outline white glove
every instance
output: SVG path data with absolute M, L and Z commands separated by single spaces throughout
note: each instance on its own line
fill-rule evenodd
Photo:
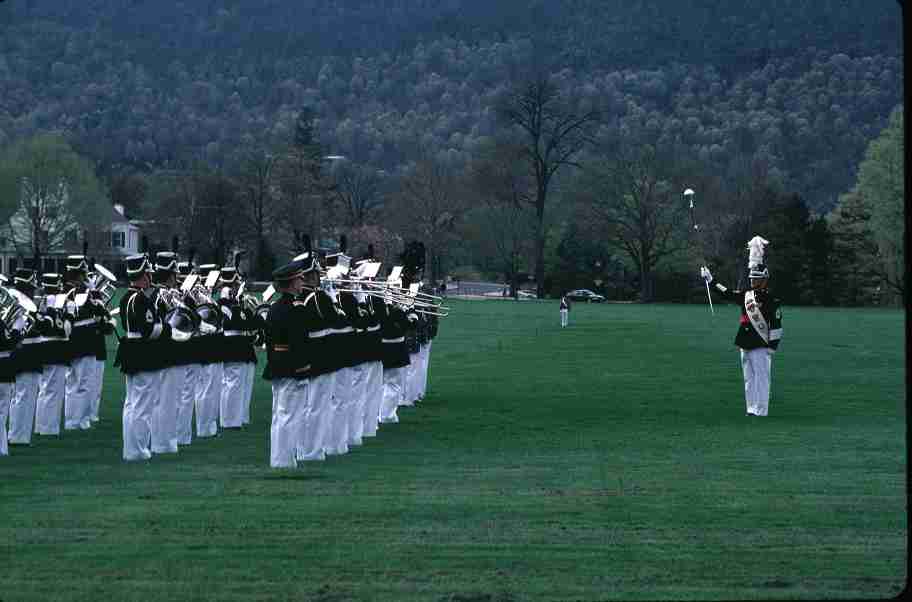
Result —
M 713 280 L 712 274 L 706 266 L 702 266 L 700 270 L 700 274 L 704 281 L 708 283 Z
M 768 355 L 772 355 L 775 354 L 776 350 L 772 348 L 767 348 L 768 354 Z
M 367 297 L 366 293 L 362 292 L 355 292 L 354 295 L 355 300 L 359 303 L 365 303 L 367 298 Z
M 171 335 L 173 340 L 177 342 L 185 342 L 191 338 L 191 333 L 184 332 L 176 329 L 172 329 L 172 333 Z
M 217 332 L 217 328 L 211 324 L 204 322 L 200 322 L 200 332 L 204 334 L 211 334 Z

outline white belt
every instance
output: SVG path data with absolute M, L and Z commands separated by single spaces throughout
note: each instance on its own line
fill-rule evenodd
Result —
M 309 338 L 320 338 L 327 335 L 333 331 L 330 329 L 321 329 L 323 330 L 309 332 L 308 335 Z
M 1 352 L 0 353 L 0 359 L 7 358 L 11 356 L 12 352 L 8 351 L 3 351 Z
M 367 333 L 368 332 L 374 332 L 380 329 L 381 327 L 379 324 L 374 326 L 366 328 Z
M 382 339 L 382 343 L 398 343 L 406 341 L 404 336 L 398 338 L 394 339 Z
M 246 336 L 246 331 L 232 330 L 225 330 L 223 334 L 230 337 L 233 336 Z
M 139 339 L 143 338 L 143 337 L 142 333 L 131 332 L 127 332 L 126 334 L 126 338 L 131 339 Z
M 333 332 L 337 334 L 342 334 L 354 332 L 354 328 L 349 326 L 341 329 L 332 329 L 332 333 Z
M 72 327 L 76 327 L 90 325 L 98 322 L 99 318 L 95 317 L 95 318 L 86 319 L 74 322 Z
M 45 338 L 43 337 L 34 337 L 30 338 L 22 339 L 21 344 L 25 345 L 39 343 L 44 342 Z

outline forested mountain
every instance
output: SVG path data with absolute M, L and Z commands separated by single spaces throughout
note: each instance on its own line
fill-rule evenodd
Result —
M 764 159 L 772 176 L 818 211 L 831 209 L 838 196 L 851 188 L 866 145 L 883 129 L 902 92 L 901 12 L 893 0 L 756 1 L 501 0 L 490 2 L 459 0 L 369 0 L 365 1 L 199 0 L 172 3 L 135 0 L 10 0 L 0 6 L 0 145 L 40 130 L 57 129 L 69 132 L 77 148 L 97 162 L 102 176 L 127 166 L 149 170 L 198 158 L 215 165 L 226 163 L 236 149 L 288 137 L 302 107 L 313 109 L 320 140 L 328 150 L 389 171 L 415 155 L 436 155 L 466 161 L 496 129 L 494 105 L 510 85 L 536 71 L 549 73 L 562 88 L 573 91 L 580 108 L 602 110 L 601 139 L 680 147 L 723 176 L 741 155 Z

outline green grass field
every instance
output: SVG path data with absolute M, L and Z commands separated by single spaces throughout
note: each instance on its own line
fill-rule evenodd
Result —
M 706 306 L 638 305 L 573 306 L 570 328 L 560 330 L 556 302 L 454 301 L 433 348 L 428 397 L 417 408 L 400 408 L 400 424 L 382 426 L 378 436 L 348 454 L 288 472 L 268 469 L 270 390 L 258 380 L 251 425 L 138 465 L 121 462 L 122 375 L 108 366 L 101 422 L 91 431 L 41 438 L 0 461 L 0 600 L 238 600 L 519 602 L 528 600 L 874 598 L 897 595 L 906 584 L 907 524 L 903 315 L 901 311 L 785 308 L 785 339 L 774 361 L 769 418 L 745 418 L 739 358 L 733 343 L 738 308 L 718 305 L 713 318 Z

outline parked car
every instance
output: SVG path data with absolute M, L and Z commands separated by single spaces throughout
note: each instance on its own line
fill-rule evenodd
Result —
M 567 298 L 571 301 L 593 303 L 600 303 L 606 301 L 605 297 L 587 289 L 578 289 L 569 292 L 566 294 Z

